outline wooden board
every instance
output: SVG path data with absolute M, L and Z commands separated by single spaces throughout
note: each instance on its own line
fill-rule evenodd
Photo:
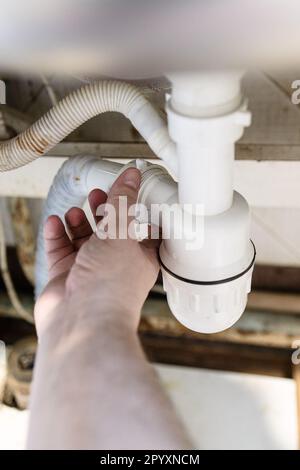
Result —
M 296 70 L 285 74 L 256 72 L 247 73 L 243 81 L 244 93 L 249 102 L 249 108 L 252 113 L 252 125 L 246 129 L 244 135 L 237 146 L 236 159 L 263 160 L 300 160 L 300 108 L 291 102 L 291 84 L 293 80 L 300 79 L 300 72 Z M 76 142 L 83 149 L 95 149 L 94 145 L 101 142 L 112 142 L 143 143 L 141 138 L 127 119 L 117 113 L 105 113 L 91 120 L 67 137 L 70 142 L 69 146 L 58 146 L 54 153 L 61 156 L 70 154 Z M 7 101 L 10 106 L 28 116 L 28 122 L 37 119 L 51 107 L 47 93 L 39 77 L 35 79 L 24 77 L 20 79 L 7 81 Z M 164 92 L 169 90 L 169 83 L 165 80 L 157 80 L 158 86 L 153 86 L 153 80 L 150 80 L 147 88 L 147 82 L 141 82 L 140 87 L 150 100 L 162 111 L 165 106 L 165 97 Z M 81 82 L 73 78 L 64 79 L 57 77 L 51 77 L 51 82 L 59 99 L 66 96 L 69 92 L 81 86 Z M 16 131 L 20 131 L 21 114 L 18 119 L 14 115 L 15 121 L 11 118 L 11 124 L 15 123 Z M 144 145 L 141 152 L 141 156 L 152 157 L 151 151 Z M 106 155 L 114 157 L 129 156 L 125 154 L 124 149 L 119 155 Z M 136 157 L 134 152 L 131 157 Z

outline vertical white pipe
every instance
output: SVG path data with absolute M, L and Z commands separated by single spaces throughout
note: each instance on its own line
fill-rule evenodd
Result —
M 234 152 L 234 144 L 228 143 L 222 145 L 218 144 L 201 146 L 202 145 L 191 145 L 187 144 L 178 144 L 177 148 L 179 165 L 179 177 L 178 188 L 179 200 L 181 204 L 189 205 L 193 205 L 192 209 L 197 204 L 203 204 L 204 213 L 207 215 L 217 214 L 225 211 L 231 207 L 233 196 L 233 174 Z
M 167 106 L 169 130 L 170 135 L 177 145 L 178 167 L 178 180 L 179 202 L 183 204 L 201 204 L 205 215 L 213 215 L 221 213 L 229 209 L 232 205 L 233 193 L 233 178 L 234 144 L 242 136 L 244 125 L 250 124 L 250 117 L 245 108 L 241 94 L 241 72 L 231 72 L 229 73 L 212 73 L 185 75 L 175 75 L 170 77 L 173 85 L 172 94 Z

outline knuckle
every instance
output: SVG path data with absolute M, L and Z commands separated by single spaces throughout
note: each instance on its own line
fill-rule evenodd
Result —
M 121 184 L 118 188 L 117 192 L 112 194 L 113 199 L 115 197 L 119 198 L 123 196 L 124 197 L 135 199 L 137 198 L 138 191 L 133 188 L 128 186 L 124 184 Z

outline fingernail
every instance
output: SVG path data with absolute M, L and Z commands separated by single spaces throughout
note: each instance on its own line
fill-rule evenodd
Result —
M 140 184 L 140 173 L 138 170 L 134 169 L 128 169 L 124 174 L 124 184 L 136 190 L 139 188 Z

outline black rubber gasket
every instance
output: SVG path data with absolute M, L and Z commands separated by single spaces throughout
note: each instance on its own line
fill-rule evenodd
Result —
M 238 274 L 234 276 L 220 280 L 212 281 L 201 281 L 191 280 L 180 276 L 174 273 L 166 267 L 162 261 L 161 260 L 159 253 L 158 254 L 159 260 L 161 265 L 170 275 L 179 280 L 188 283 L 195 285 L 215 285 L 230 282 L 235 280 L 241 277 L 245 274 L 251 269 L 254 264 L 256 256 L 256 249 L 254 244 L 252 240 L 250 240 L 252 244 L 254 250 L 254 254 L 252 260 L 250 264 L 245 270 Z

